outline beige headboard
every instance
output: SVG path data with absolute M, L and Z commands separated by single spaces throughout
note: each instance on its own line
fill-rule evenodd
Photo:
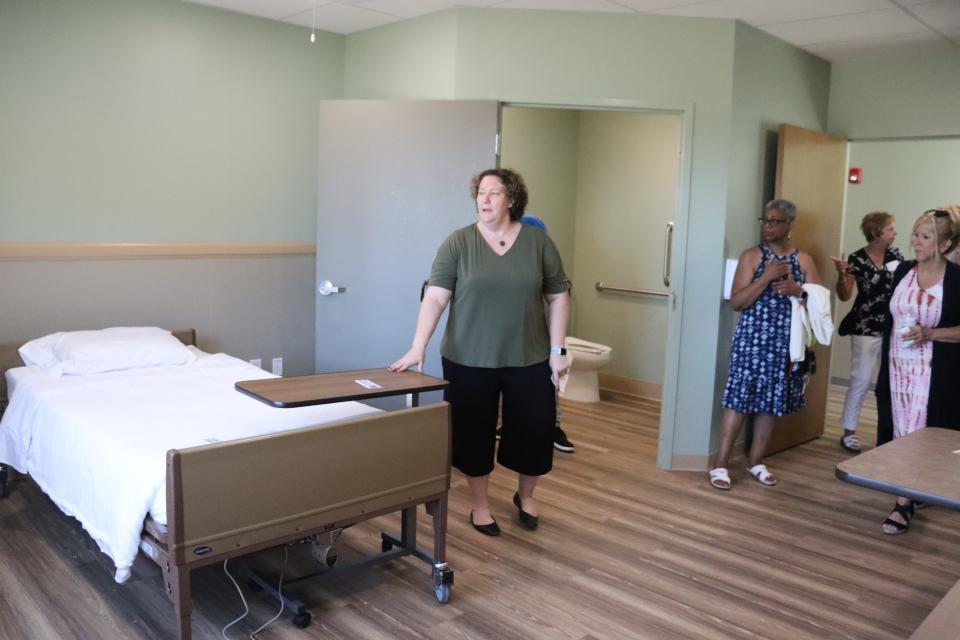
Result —
M 7 395 L 6 378 L 5 374 L 8 369 L 23 366 L 23 362 L 18 352 L 18 348 L 30 340 L 26 340 L 21 342 L 14 342 L 0 343 L 0 415 L 6 407 L 8 400 Z M 191 328 L 189 329 L 173 330 L 172 334 L 186 345 L 196 345 L 196 330 Z

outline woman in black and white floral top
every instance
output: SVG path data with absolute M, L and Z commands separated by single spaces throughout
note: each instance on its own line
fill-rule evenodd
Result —
M 862 446 L 856 434 L 861 408 L 867 391 L 875 375 L 880 353 L 884 320 L 892 290 L 893 274 L 903 257 L 899 251 L 891 246 L 896 238 L 893 215 L 880 211 L 865 214 L 860 226 L 868 244 L 848 257 L 833 258 L 838 274 L 836 292 L 841 301 L 850 299 L 855 284 L 857 292 L 853 307 L 840 323 L 838 334 L 851 336 L 851 356 L 850 380 L 841 418 L 841 425 L 844 431 L 840 444 L 848 451 L 859 452 Z

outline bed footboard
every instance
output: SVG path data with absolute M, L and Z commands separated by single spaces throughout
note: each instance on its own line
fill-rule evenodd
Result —
M 167 485 L 168 543 L 157 558 L 164 570 L 168 593 L 174 602 L 181 638 L 190 638 L 189 569 L 289 542 L 330 529 L 345 522 L 354 522 L 424 502 L 436 503 L 438 495 L 445 498 L 450 482 L 450 423 L 448 403 L 436 404 L 248 439 L 167 452 Z M 444 520 L 437 532 L 445 531 L 445 508 L 440 509 Z

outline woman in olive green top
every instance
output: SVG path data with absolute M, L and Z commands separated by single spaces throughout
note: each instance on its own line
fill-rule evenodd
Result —
M 472 186 L 480 221 L 451 233 L 438 251 L 421 305 L 411 350 L 388 368 L 398 371 L 423 364 L 426 347 L 447 304 L 450 309 L 442 345 L 443 375 L 450 383 L 443 396 L 451 405 L 453 432 L 453 465 L 465 474 L 472 496 L 471 525 L 486 535 L 499 535 L 499 528 L 489 508 L 488 487 L 496 450 L 496 461 L 519 474 L 518 489 L 513 498 L 521 523 L 531 530 L 539 525 L 533 494 L 538 478 L 551 470 L 556 409 L 555 389 L 568 367 L 563 348 L 569 315 L 569 283 L 556 247 L 545 232 L 520 222 L 527 203 L 527 190 L 520 175 L 508 169 L 490 169 L 473 178 Z M 497 451 L 495 435 L 501 397 L 503 409 L 501 442 Z

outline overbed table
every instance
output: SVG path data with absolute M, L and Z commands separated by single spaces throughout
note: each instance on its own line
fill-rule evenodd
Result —
M 927 503 L 960 510 L 960 431 L 941 428 L 927 427 L 843 461 L 836 466 L 836 477 L 847 482 Z
M 300 376 L 235 382 L 236 390 L 274 407 L 289 408 L 408 394 L 412 395 L 411 406 L 419 406 L 419 393 L 440 390 L 450 384 L 445 380 L 413 371 L 395 372 L 379 368 Z M 432 511 L 428 503 L 427 509 L 434 521 L 434 551 L 432 556 L 416 547 L 417 504 L 401 507 L 401 530 L 399 538 L 382 531 L 381 553 L 339 568 L 338 571 L 377 563 L 403 555 L 412 555 L 432 565 L 436 597 L 439 602 L 446 603 L 451 596 L 455 573 L 445 562 L 446 498 L 445 494 Z M 304 604 L 281 593 L 275 585 L 253 572 L 249 572 L 250 580 L 294 612 L 294 625 L 304 628 L 309 624 L 311 617 Z M 331 572 L 324 570 L 284 581 L 285 586 Z M 332 568 L 337 557 L 324 550 L 324 556 L 316 558 Z M 322 549 L 330 550 L 340 531 L 331 531 Z
M 236 390 L 277 408 L 291 408 L 355 400 L 360 401 L 374 398 L 407 394 L 413 394 L 413 406 L 419 406 L 419 393 L 444 389 L 448 381 L 413 371 L 393 372 L 383 368 L 379 368 L 300 376 L 244 381 L 235 383 Z
M 941 428 L 927 427 L 841 462 L 836 466 L 836 476 L 844 481 L 919 501 L 960 510 L 960 431 Z M 960 582 L 958 582 L 940 602 L 911 636 L 911 640 L 939 640 L 958 637 L 957 631 L 960 626 Z

